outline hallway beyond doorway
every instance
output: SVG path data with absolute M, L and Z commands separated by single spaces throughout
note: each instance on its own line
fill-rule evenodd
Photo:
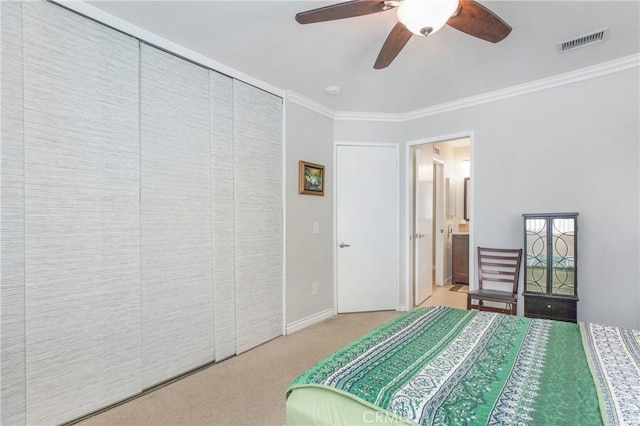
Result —
M 452 284 L 446 284 L 441 286 L 433 285 L 433 294 L 418 307 L 437 306 L 447 306 L 462 309 L 466 309 L 467 299 L 467 293 L 455 291 L 450 291 Z

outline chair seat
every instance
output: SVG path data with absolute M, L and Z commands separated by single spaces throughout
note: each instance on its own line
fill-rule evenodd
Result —
M 487 289 L 477 289 L 468 291 L 469 298 L 479 297 L 485 300 L 500 302 L 515 302 L 517 299 L 517 295 L 515 295 L 511 292 L 495 290 Z

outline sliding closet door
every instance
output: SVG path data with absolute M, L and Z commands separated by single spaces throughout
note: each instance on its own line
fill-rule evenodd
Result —
M 1 233 L 0 246 L 0 364 L 0 425 L 25 424 L 25 361 L 24 342 L 25 312 L 24 287 L 25 283 L 24 268 L 24 149 L 23 128 L 22 15 L 22 4 L 18 2 L 4 2 L 0 2 L 2 26 L 0 51 L 1 59 L 1 103 L 0 186 L 1 199 L 0 218 Z
M 25 299 L 26 323 L 26 424 L 58 424 L 140 392 L 140 301 L 139 188 L 138 41 L 49 3 L 23 2 L 24 73 L 25 263 L 26 290 Z
M 234 188 L 235 244 L 236 315 L 237 353 L 242 352 L 282 334 L 283 320 L 283 274 L 282 231 L 282 124 L 282 99 L 239 81 L 234 81 Z
M 141 44 L 141 152 L 142 156 L 141 193 L 142 224 L 141 237 L 143 384 L 146 388 L 208 362 L 214 359 L 211 207 L 209 117 L 209 75 L 206 69 L 149 46 Z
M 210 105 L 211 117 L 210 121 L 211 143 L 211 180 L 213 247 L 214 320 L 215 328 L 215 359 L 218 361 L 236 354 L 235 292 L 234 269 L 234 180 L 233 115 L 233 79 L 210 70 Z

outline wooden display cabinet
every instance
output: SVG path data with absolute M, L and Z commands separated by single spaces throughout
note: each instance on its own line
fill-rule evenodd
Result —
M 577 221 L 578 213 L 553 213 L 549 214 L 524 214 L 524 290 L 523 294 L 525 303 L 524 310 L 526 317 L 551 319 L 572 322 L 576 322 L 578 297 L 577 288 L 577 240 L 578 232 Z

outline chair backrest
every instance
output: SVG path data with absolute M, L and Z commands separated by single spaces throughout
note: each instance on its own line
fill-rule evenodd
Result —
M 513 294 L 517 294 L 518 289 L 519 275 L 523 249 L 510 249 L 477 247 L 478 261 L 478 271 L 479 287 L 481 290 L 486 283 L 499 283 L 496 285 L 492 285 L 491 289 L 498 289 L 497 287 L 501 285 L 503 291 L 512 291 Z M 511 287 L 507 289 L 505 283 L 509 283 Z

